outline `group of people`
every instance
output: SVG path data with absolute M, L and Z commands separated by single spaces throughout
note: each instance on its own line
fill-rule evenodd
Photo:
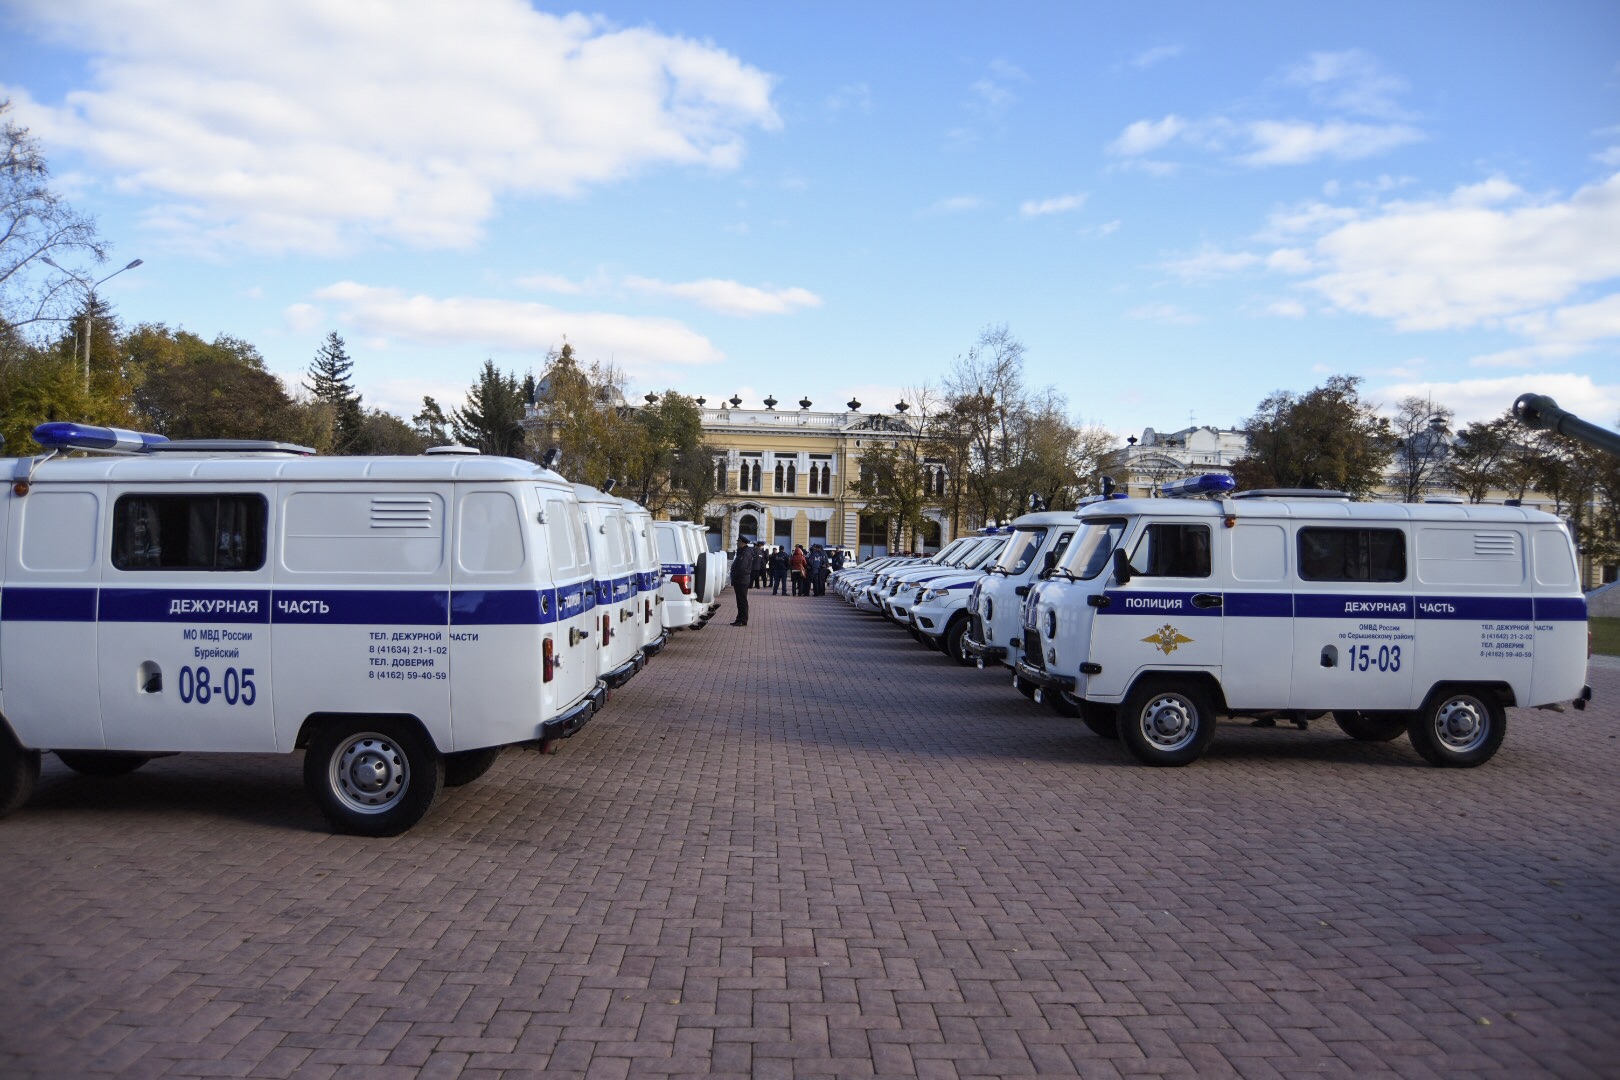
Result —
M 843 549 L 833 549 L 830 554 L 821 544 L 813 544 L 807 552 L 803 545 L 794 545 L 791 553 L 781 546 L 767 549 L 763 541 L 740 540 L 737 553 L 732 563 L 730 580 L 736 597 L 737 614 L 732 626 L 746 626 L 748 622 L 748 593 L 751 588 L 762 588 L 769 580 L 773 595 L 786 594 L 790 585 L 794 596 L 825 595 L 827 576 L 843 568 L 845 557 Z

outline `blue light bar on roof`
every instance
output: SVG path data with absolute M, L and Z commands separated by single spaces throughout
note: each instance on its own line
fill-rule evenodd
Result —
M 1233 490 L 1236 485 L 1235 479 L 1229 474 L 1205 474 L 1164 484 L 1161 488 L 1161 494 L 1166 497 L 1188 497 L 1223 493 Z
M 32 433 L 34 441 L 48 450 L 92 450 L 115 453 L 147 453 L 153 447 L 170 441 L 162 435 L 80 424 L 71 422 L 48 422 L 36 426 Z

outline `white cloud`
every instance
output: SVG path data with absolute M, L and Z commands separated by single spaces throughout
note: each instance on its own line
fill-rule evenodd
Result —
M 1361 50 L 1353 49 L 1335 53 L 1315 52 L 1288 70 L 1284 79 L 1290 84 L 1306 88 L 1313 101 L 1338 110 L 1376 116 L 1391 116 L 1400 113 L 1395 99 L 1409 88 L 1404 80 L 1385 72 L 1373 57 Z
M 1571 373 L 1539 373 L 1491 379 L 1477 379 L 1448 382 L 1407 382 L 1373 388 L 1367 396 L 1372 400 L 1396 401 L 1409 396 L 1428 397 L 1455 410 L 1455 424 L 1494 419 L 1504 413 L 1519 395 L 1529 392 L 1545 394 L 1594 423 L 1609 425 L 1620 415 L 1620 382 L 1598 383 L 1589 375 Z
M 1307 252 L 1297 248 L 1287 248 L 1276 250 L 1267 255 L 1265 261 L 1267 268 L 1281 273 L 1298 274 L 1310 272 L 1318 268 Z
M 922 214 L 930 216 L 961 213 L 981 209 L 987 204 L 979 196 L 962 195 L 943 198 L 921 211 Z
M 1544 366 L 1549 363 L 1564 361 L 1589 350 L 1587 346 L 1576 344 L 1546 344 L 1521 347 L 1473 357 L 1467 362 L 1471 367 L 1531 368 Z
M 609 359 L 634 378 L 676 367 L 717 362 L 725 357 L 708 339 L 673 319 L 636 317 L 604 312 L 564 312 L 543 304 L 470 297 L 439 298 L 345 281 L 318 290 L 314 296 L 339 310 L 344 321 L 364 333 L 426 345 L 453 346 L 466 352 L 486 347 L 524 351 L 539 355 L 561 343 L 565 335 L 583 357 Z
M 1540 340 L 1572 344 L 1611 338 L 1620 338 L 1620 293 L 1615 293 L 1591 303 L 1555 308 L 1509 319 L 1506 323 L 1510 329 L 1524 336 Z
M 1294 319 L 1303 318 L 1307 313 L 1306 306 L 1297 300 L 1286 299 L 1275 301 L 1267 305 L 1264 313 L 1275 317 Z
M 287 306 L 283 311 L 283 321 L 291 332 L 301 335 L 310 335 L 321 329 L 326 323 L 325 313 L 316 306 L 301 302 Z
M 1138 68 L 1148 68 L 1161 62 L 1179 57 L 1184 51 L 1184 46 L 1178 44 L 1152 47 L 1137 54 L 1131 61 L 1132 65 Z
M 1087 193 L 1076 193 L 1039 200 L 1025 201 L 1020 208 L 1020 213 L 1026 217 L 1036 217 L 1078 210 L 1084 206 L 1089 196 Z
M 13 18 L 92 53 L 93 83 L 54 108 L 30 102 L 13 87 L 19 114 L 48 143 L 75 147 L 112 174 L 120 190 L 152 201 L 151 222 L 189 237 L 265 251 L 336 252 L 369 241 L 430 248 L 466 246 L 476 241 L 501 197 L 566 196 L 657 166 L 737 167 L 749 132 L 781 125 L 771 101 L 772 78 L 715 46 L 640 28 L 620 29 L 585 15 L 550 16 L 518 0 L 410 0 L 364 5 L 305 0 L 265 0 L 201 7 L 178 0 L 18 0 Z
M 1578 290 L 1620 276 L 1620 176 L 1581 189 L 1565 201 L 1538 204 L 1519 198 L 1519 205 L 1500 206 L 1516 189 L 1497 181 L 1463 188 L 1448 200 L 1390 203 L 1374 213 L 1329 231 L 1316 242 L 1313 254 L 1328 270 L 1305 283 L 1340 309 L 1388 320 L 1402 330 L 1438 330 L 1490 325 L 1514 316 L 1526 316 L 1570 300 Z
M 1421 140 L 1424 136 L 1418 129 L 1407 125 L 1373 125 L 1336 121 L 1317 124 L 1305 121 L 1262 120 L 1245 125 L 1243 130 L 1254 148 L 1238 158 L 1241 163 L 1257 167 L 1304 164 L 1326 157 L 1341 161 L 1355 160 L 1388 152 L 1396 147 Z
M 870 85 L 864 82 L 843 85 L 824 98 L 823 106 L 829 113 L 837 113 L 847 111 L 865 113 L 871 112 L 872 102 Z
M 820 307 L 824 301 L 810 290 L 796 287 L 768 290 L 729 280 L 711 279 L 681 283 L 668 283 L 632 275 L 624 280 L 627 286 L 640 292 L 685 299 L 722 314 L 745 317 L 769 314 L 787 314 L 802 308 Z
M 1253 267 L 1262 262 L 1261 256 L 1246 252 L 1226 252 L 1206 245 L 1196 254 L 1164 264 L 1164 268 L 1185 281 L 1203 281 L 1231 275 Z
M 1184 311 L 1171 304 L 1143 305 L 1123 312 L 1125 318 L 1138 321 L 1149 321 L 1166 323 L 1174 325 L 1192 325 L 1201 321 L 1198 316 Z
M 1128 125 L 1107 149 L 1110 154 L 1126 157 L 1137 157 L 1161 149 L 1179 137 L 1187 129 L 1187 122 L 1173 113 L 1158 121 L 1140 120 Z

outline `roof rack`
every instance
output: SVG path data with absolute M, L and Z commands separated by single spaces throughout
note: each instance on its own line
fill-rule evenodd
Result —
M 1300 488 L 1273 488 L 1269 489 L 1254 489 L 1234 493 L 1231 497 L 1235 499 L 1268 498 L 1279 498 L 1300 499 L 1307 498 L 1351 500 L 1352 496 L 1345 492 L 1333 490 Z
M 309 456 L 317 454 L 313 448 L 296 444 L 266 440 L 228 439 L 195 439 L 171 440 L 159 434 L 66 422 L 49 422 L 36 426 L 31 435 L 35 442 L 51 452 L 76 450 L 111 454 L 198 453 L 232 454 L 269 453 Z

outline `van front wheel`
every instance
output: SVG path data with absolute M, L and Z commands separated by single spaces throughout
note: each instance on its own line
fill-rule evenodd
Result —
M 0 817 L 4 817 L 22 806 L 31 796 L 35 788 L 40 770 L 40 751 L 21 748 L 14 740 L 4 724 L 0 724 Z
M 966 648 L 966 635 L 968 627 L 968 618 L 959 615 L 949 623 L 941 640 L 941 650 L 955 663 L 962 666 L 974 664 L 974 659 Z
M 444 783 L 446 764 L 428 739 L 412 724 L 387 718 L 362 718 L 325 725 L 310 741 L 304 763 L 305 787 L 336 832 L 375 837 L 398 835 L 411 827 L 428 812 Z
M 1130 696 L 1118 718 L 1118 734 L 1134 757 L 1146 764 L 1157 766 L 1181 766 L 1191 763 L 1204 753 L 1215 734 L 1215 716 L 1207 693 L 1197 686 L 1162 683 L 1141 683 Z
M 1498 697 L 1490 691 L 1462 688 L 1438 691 L 1431 696 L 1422 709 L 1412 715 L 1407 730 L 1410 741 L 1419 754 L 1433 765 L 1445 767 L 1474 767 L 1493 757 L 1505 737 L 1506 723 L 1505 711 Z

